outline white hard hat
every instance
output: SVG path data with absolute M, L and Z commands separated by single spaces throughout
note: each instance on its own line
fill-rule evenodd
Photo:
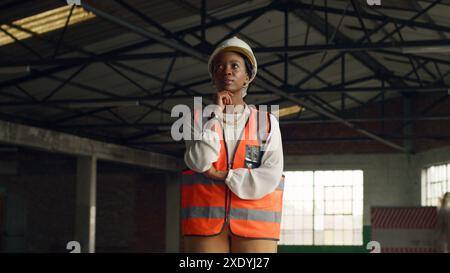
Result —
M 234 37 L 226 40 L 221 43 L 217 47 L 213 52 L 209 58 L 208 65 L 208 70 L 212 79 L 213 75 L 213 66 L 212 68 L 214 58 L 222 51 L 231 51 L 240 53 L 247 57 L 251 64 L 253 69 L 252 74 L 250 76 L 249 83 L 252 82 L 256 75 L 257 71 L 257 62 L 255 57 L 251 48 L 247 43 L 240 39 L 235 36 Z M 242 95 L 245 96 L 248 85 L 244 89 Z

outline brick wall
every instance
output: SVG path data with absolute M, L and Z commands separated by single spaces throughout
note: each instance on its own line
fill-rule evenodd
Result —
M 163 179 L 163 174 L 131 166 L 100 161 L 98 165 L 97 198 L 96 252 L 163 252 L 165 248 L 165 185 Z M 28 252 L 66 252 L 66 244 L 73 239 L 75 220 L 75 185 L 76 159 L 72 157 L 26 150 L 21 150 L 16 153 L 2 154 L 2 159 L 14 160 L 18 162 L 17 174 L 0 174 L 0 187 L 7 198 L 13 194 L 22 197 L 26 207 L 24 232 L 25 244 L 23 251 Z
M 338 154 L 390 153 L 399 151 L 372 140 L 358 132 L 340 123 L 310 123 L 306 124 L 296 124 L 282 125 L 281 130 L 285 155 L 305 155 Z M 412 125 L 413 133 L 420 137 L 412 139 L 414 150 L 419 152 L 434 148 L 444 147 L 450 144 L 450 138 L 433 138 L 427 137 L 433 135 L 450 136 L 450 120 L 441 120 L 439 121 L 415 121 Z M 437 101 L 441 102 L 424 116 L 450 116 L 450 98 L 443 93 L 423 93 L 412 96 L 412 107 L 413 117 L 418 116 L 431 105 Z M 403 133 L 401 121 L 387 121 L 383 122 L 353 122 L 358 126 L 400 145 L 404 144 L 402 139 Z M 345 119 L 382 118 L 382 105 L 379 101 L 368 106 L 353 109 L 339 115 Z M 385 102 L 383 114 L 387 117 L 396 117 L 401 118 L 403 114 L 403 98 L 396 98 Z

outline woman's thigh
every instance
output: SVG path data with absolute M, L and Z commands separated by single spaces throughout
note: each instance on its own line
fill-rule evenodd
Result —
M 277 253 L 277 241 L 271 240 L 267 240 L 253 239 L 243 238 L 235 236 L 232 236 L 231 247 L 231 252 L 234 253 Z
M 228 229 L 224 229 L 220 235 L 214 236 L 203 237 L 199 236 L 184 236 L 184 252 L 187 253 L 230 253 L 230 241 Z

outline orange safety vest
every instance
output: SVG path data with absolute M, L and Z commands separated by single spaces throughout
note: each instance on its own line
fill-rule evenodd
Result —
M 183 236 L 214 236 L 220 234 L 225 226 L 229 224 L 230 231 L 234 235 L 247 238 L 279 240 L 284 182 L 284 175 L 280 178 L 280 183 L 276 190 L 257 200 L 244 200 L 235 195 L 222 180 L 213 180 L 191 170 L 182 172 L 183 181 L 181 187 L 181 224 Z M 228 163 L 228 153 L 222 126 L 213 126 L 213 130 L 219 134 L 221 147 L 218 160 L 212 164 L 218 171 L 225 171 L 229 169 L 248 168 L 255 168 L 260 165 L 255 160 L 255 154 L 259 153 L 258 161 L 261 162 L 262 154 L 260 148 L 265 142 L 270 130 L 270 114 L 265 115 L 265 122 L 258 124 L 258 110 L 251 108 L 251 112 L 239 141 L 236 145 L 235 152 Z M 262 141 L 260 135 L 264 136 Z

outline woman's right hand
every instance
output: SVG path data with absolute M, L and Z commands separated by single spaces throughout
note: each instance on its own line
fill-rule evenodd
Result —
M 224 91 L 219 91 L 219 92 L 215 94 L 215 99 L 214 97 L 215 104 L 219 106 L 222 112 L 224 111 L 226 105 L 232 105 L 232 96 L 235 95 L 231 92 L 226 90 Z
M 228 175 L 228 171 L 220 171 L 216 170 L 214 166 L 210 166 L 212 167 L 203 173 L 207 178 L 215 180 L 225 180 Z

